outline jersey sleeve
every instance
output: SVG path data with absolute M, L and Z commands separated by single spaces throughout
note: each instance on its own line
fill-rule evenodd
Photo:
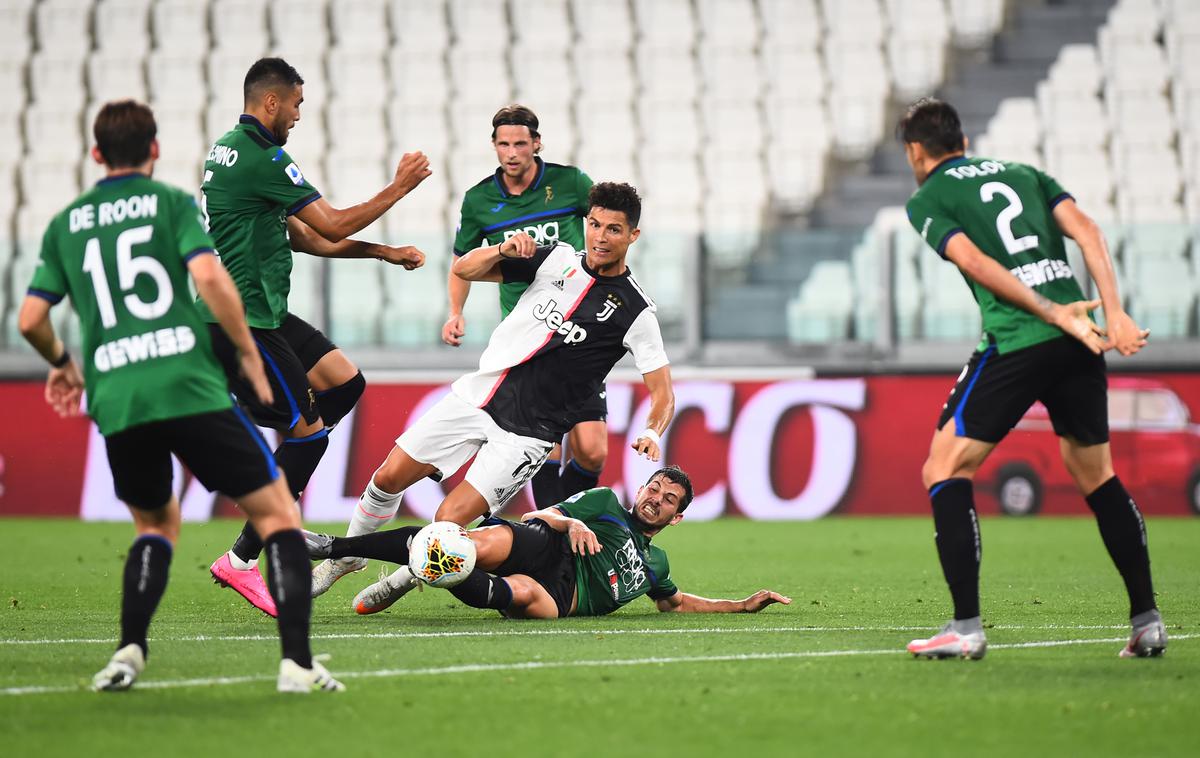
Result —
M 1052 209 L 1059 203 L 1067 199 L 1074 199 L 1072 195 L 1063 188 L 1056 179 L 1037 169 L 1033 169 L 1038 181 L 1039 186 L 1047 202 L 1048 206 Z
M 258 193 L 269 200 L 277 203 L 285 208 L 287 215 L 293 215 L 307 205 L 321 197 L 321 193 L 306 179 L 301 170 L 281 146 L 268 154 L 272 157 L 265 159 L 264 168 L 259 172 Z
M 638 371 L 644 375 L 669 364 L 669 360 L 666 354 L 658 321 L 652 308 L 647 307 L 637 316 L 624 337 L 623 344 L 632 354 Z
M 537 248 L 533 256 L 527 259 L 515 258 L 503 258 L 500 262 L 500 269 L 503 283 L 520 282 L 533 283 L 538 269 L 559 246 L 551 244 L 543 246 Z
M 925 242 L 943 258 L 945 258 L 945 248 L 950 238 L 963 231 L 960 224 L 927 196 L 923 196 L 918 193 L 909 200 L 906 207 L 909 220 Z
M 620 510 L 621 506 L 612 490 L 606 487 L 599 487 L 577 493 L 555 507 L 569 517 L 584 521 L 593 520 L 603 515 L 615 513 L 614 508 Z
M 27 291 L 28 294 L 45 299 L 53 305 L 59 302 L 68 294 L 68 283 L 58 250 L 55 232 L 55 223 L 52 222 L 44 233 L 38 262 Z
M 453 245 L 453 252 L 455 256 L 461 256 L 480 246 L 481 241 L 483 237 L 481 228 L 470 212 L 470 198 L 465 195 L 460 211 L 460 219 Z
M 647 593 L 648 597 L 654 600 L 667 599 L 680 591 L 671 578 L 669 564 L 665 552 L 653 547 L 652 548 L 661 562 L 661 569 L 653 575 L 654 582 Z
M 176 194 L 175 230 L 178 253 L 185 263 L 197 255 L 214 252 L 215 246 L 211 238 L 205 230 L 203 219 L 195 199 L 184 192 L 180 191 Z

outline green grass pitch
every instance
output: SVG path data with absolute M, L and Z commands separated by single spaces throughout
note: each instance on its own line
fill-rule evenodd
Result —
M 111 654 L 117 624 L 120 572 L 133 529 L 129 525 L 27 520 L 0 521 L 7 551 L 0 575 L 0 749 L 7 756 L 457 755 L 484 756 L 1114 755 L 1195 755 L 1200 709 L 1200 520 L 1150 520 L 1148 526 L 1159 599 L 1172 639 L 1163 659 L 1123 661 L 1116 656 L 1127 633 L 1125 592 L 1090 519 L 984 519 L 983 603 L 991 650 L 984 661 L 916 661 L 903 652 L 905 642 L 938 626 L 948 615 L 948 600 L 936 561 L 930 519 L 830 519 L 809 523 L 685 522 L 659 536 L 681 589 L 708 596 L 741 597 L 764 586 L 790 595 L 795 602 L 753 615 L 660 615 L 645 598 L 609 617 L 521 623 L 461 606 L 445 591 L 414 593 L 383 614 L 360 619 L 348 609 L 352 596 L 374 577 L 378 564 L 341 582 L 313 608 L 314 652 L 332 654 L 328 665 L 350 688 L 340 695 L 281 696 L 273 691 L 278 652 L 274 624 L 208 577 L 207 567 L 239 530 L 235 522 L 187 524 L 172 566 L 172 581 L 151 630 L 151 658 L 139 687 L 129 693 L 93 694 L 82 686 Z

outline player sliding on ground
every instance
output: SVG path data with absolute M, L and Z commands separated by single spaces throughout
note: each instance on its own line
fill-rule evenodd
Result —
M 476 547 L 476 566 L 464 581 L 448 590 L 460 601 L 472 607 L 493 609 L 510 618 L 550 618 L 606 615 L 645 594 L 664 612 L 755 613 L 774 603 L 790 604 L 791 598 L 763 589 L 742 600 L 707 599 L 679 591 L 672 579 L 666 553 L 650 541 L 665 528 L 681 521 L 693 494 L 690 478 L 679 468 L 671 465 L 656 471 L 638 492 L 632 508 L 626 509 L 608 487 L 587 490 L 558 505 L 524 514 L 519 524 L 494 518 L 468 533 Z M 413 526 L 363 536 L 340 538 L 305 532 L 311 558 L 361 557 L 408 564 L 410 540 L 421 528 Z M 390 606 L 395 584 L 409 582 L 408 568 L 404 567 L 361 592 L 354 602 L 359 613 L 373 613 Z
M 283 476 L 258 430 L 232 401 L 203 321 L 189 294 L 188 275 L 237 353 L 241 373 L 257 399 L 268 406 L 273 397 L 235 285 L 217 257 L 192 196 L 149 178 L 158 155 L 155 120 L 149 108 L 131 100 L 106 104 L 95 117 L 93 158 L 106 166 L 106 177 L 53 218 L 44 236 L 38 266 L 19 316 L 20 332 L 51 365 L 45 398 L 63 416 L 77 415 L 86 384 L 89 412 L 104 437 L 117 496 L 130 508 L 138 536 L 130 548 L 124 570 L 120 642 L 111 662 L 92 679 L 95 690 L 128 690 L 146 666 L 148 625 L 166 588 L 170 563 L 180 529 L 180 506 L 172 491 L 172 452 L 206 488 L 219 490 L 239 502 L 269 554 L 268 573 L 284 653 L 277 684 L 279 691 L 344 690 L 311 655 L 308 636 L 311 606 L 310 571 L 297 512 Z M 68 295 L 80 317 L 83 348 L 83 375 L 53 331 L 49 308 Z
M 577 251 L 565 242 L 539 247 L 530 236 L 521 232 L 498 244 L 478 248 L 453 262 L 453 274 L 470 281 L 525 282 L 529 285 L 510 314 L 496 327 L 475 371 L 456 380 L 449 393 L 403 433 L 362 494 L 351 528 L 362 519 L 384 524 L 396 514 L 404 490 L 424 477 L 448 478 L 475 455 L 464 480 L 448 494 L 438 508 L 435 519 L 465 525 L 490 512 L 499 511 L 538 471 L 553 447 L 576 422 L 578 407 L 592 401 L 596 387 L 628 351 L 650 392 L 651 405 L 646 428 L 638 434 L 632 447 L 653 461 L 660 459 L 659 439 L 674 415 L 674 400 L 669 364 L 652 302 L 625 265 L 629 249 L 639 236 L 640 198 L 630 185 L 605 182 L 591 188 L 586 223 L 586 251 Z M 323 561 L 314 571 L 313 595 L 323 593 L 339 577 L 366 564 L 365 559 Z M 397 587 L 395 599 L 417 583 L 410 575 L 408 583 Z
M 1036 400 L 1045 404 L 1059 441 L 1064 464 L 1095 516 L 1103 542 L 1127 587 L 1133 631 L 1121 657 L 1157 656 L 1164 651 L 1168 639 L 1154 597 L 1145 528 L 1140 511 L 1114 472 L 1109 441 L 1106 370 L 1103 352 L 1113 348 L 1128 356 L 1144 347 L 1147 336 L 1123 309 L 1105 240 L 1097 226 L 1054 179 L 1027 165 L 965 156 L 966 143 L 957 112 L 946 103 L 927 98 L 912 105 L 896 128 L 919 186 L 907 206 L 910 221 L 936 253 L 958 266 L 981 307 L 984 337 L 945 403 L 922 475 L 932 503 L 938 554 L 953 601 L 954 617 L 936 636 L 911 642 L 907 649 L 918 656 L 983 658 L 986 648 L 979 603 L 980 534 L 973 498 L 973 477 L 988 455 Z M 1101 299 L 1087 302 L 1065 257 L 1064 234 L 1077 241 Z M 1107 333 L 1091 320 L 1089 311 L 1103 304 Z

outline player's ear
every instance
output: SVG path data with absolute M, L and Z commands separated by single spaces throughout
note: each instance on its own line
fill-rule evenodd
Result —
M 157 161 L 160 156 L 160 148 L 158 140 L 154 138 L 150 145 L 149 156 L 152 161 Z
M 668 525 L 673 525 L 677 524 L 684 518 L 685 514 L 683 513 L 676 513 L 670 521 Z
M 637 240 L 640 235 L 640 228 L 633 228 L 630 233 L 630 241 L 631 243 Z
M 968 136 L 964 135 L 963 140 L 963 151 L 966 152 L 968 151 L 970 146 L 970 141 Z
M 91 155 L 96 164 L 104 165 L 105 163 L 104 158 L 98 147 L 99 146 L 92 146 L 91 151 Z

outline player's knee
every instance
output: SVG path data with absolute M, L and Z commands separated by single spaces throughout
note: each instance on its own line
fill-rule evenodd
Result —
M 601 471 L 604 467 L 608 453 L 608 442 L 606 436 L 598 439 L 587 440 L 577 449 L 572 451 L 573 459 L 583 468 L 595 472 Z
M 463 501 L 455 501 L 448 497 L 439 507 L 435 514 L 434 521 L 449 521 L 464 526 L 483 515 L 487 509 L 486 502 L 481 505 Z
M 334 426 L 352 410 L 365 391 L 366 382 L 360 370 L 352 379 L 318 395 L 318 405 L 324 423 L 330 426 Z

